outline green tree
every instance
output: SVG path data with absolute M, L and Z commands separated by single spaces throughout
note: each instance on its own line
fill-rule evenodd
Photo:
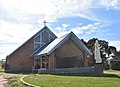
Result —
M 87 42 L 83 39 L 79 39 L 86 45 L 87 45 Z
M 94 45 L 96 40 L 99 40 L 97 38 L 93 38 L 89 40 L 88 41 L 86 45 L 91 51 L 92 52 L 94 53 Z
M 113 46 L 109 46 L 109 43 L 107 41 L 104 40 L 99 40 L 98 38 L 92 38 L 92 39 L 88 40 L 88 42 L 85 42 L 84 39 L 81 39 L 82 42 L 84 43 L 91 51 L 93 53 L 93 56 L 94 56 L 94 50 L 95 50 L 94 44 L 95 45 L 95 42 L 97 40 L 99 41 L 99 44 L 100 44 L 100 53 L 101 53 L 101 56 L 103 60 L 104 68 L 107 68 L 106 66 L 108 66 L 108 65 L 106 61 L 107 58 L 108 58 L 106 55 L 108 55 L 109 56 L 111 53 L 115 53 L 116 52 L 116 47 Z M 94 57 L 93 58 L 94 58 Z M 94 59 L 93 60 L 94 60 Z

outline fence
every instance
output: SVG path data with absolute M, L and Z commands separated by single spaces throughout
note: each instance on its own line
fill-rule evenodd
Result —
M 46 69 L 39 69 L 38 72 L 39 73 L 54 74 L 94 74 L 95 72 L 95 67 L 93 67 L 95 66 L 91 67 L 77 68 L 60 68 Z

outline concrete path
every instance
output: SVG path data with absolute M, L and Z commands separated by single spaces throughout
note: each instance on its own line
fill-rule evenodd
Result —
M 0 76 L 0 87 L 6 87 L 3 85 L 7 83 L 7 81 L 4 77 L 5 73 L 1 73 Z
M 104 71 L 104 73 L 111 74 L 120 74 L 120 71 Z

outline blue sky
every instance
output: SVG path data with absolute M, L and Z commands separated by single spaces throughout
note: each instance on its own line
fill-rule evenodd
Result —
M 33 35 L 37 32 L 43 27 L 44 27 L 43 22 L 44 19 L 48 22 L 47 25 L 57 36 L 60 36 L 72 31 L 80 38 L 82 38 L 87 41 L 88 40 L 92 38 L 97 38 L 108 41 L 110 46 L 111 45 L 117 47 L 117 50 L 120 50 L 120 22 L 119 23 L 120 17 L 120 0 L 0 0 L 0 59 L 3 59 L 18 47 L 22 44 Z

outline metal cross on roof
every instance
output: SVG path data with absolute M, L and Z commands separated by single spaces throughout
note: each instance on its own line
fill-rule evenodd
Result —
M 47 23 L 44 19 L 43 24 L 44 22 L 44 26 L 46 26 L 46 22 Z

